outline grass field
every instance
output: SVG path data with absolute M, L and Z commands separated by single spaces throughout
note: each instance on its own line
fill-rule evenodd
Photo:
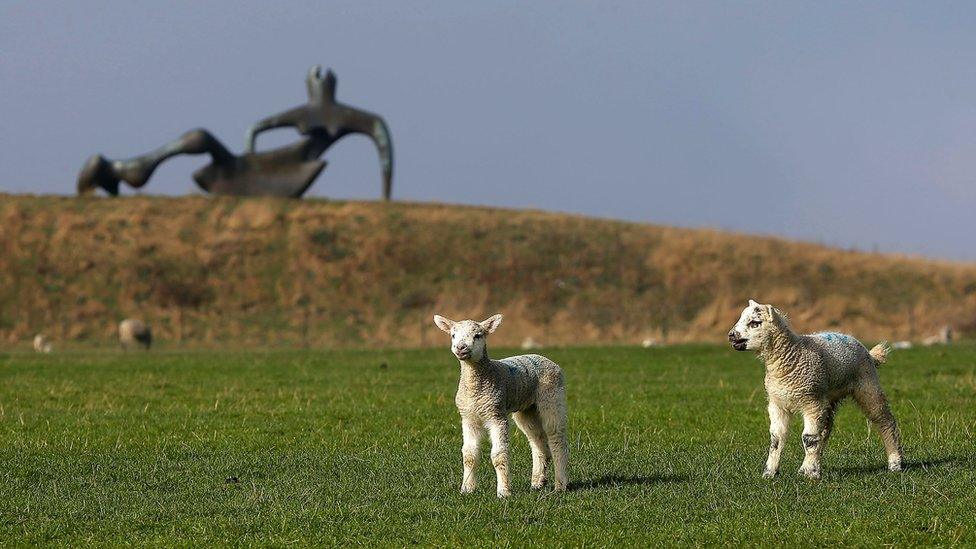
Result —
M 768 439 L 761 365 L 753 356 L 718 346 L 552 349 L 544 352 L 566 369 L 570 409 L 571 491 L 561 495 L 529 491 L 530 455 L 524 436 L 513 433 L 513 498 L 497 500 L 489 460 L 481 460 L 479 493 L 460 495 L 460 427 L 453 401 L 459 368 L 447 350 L 207 352 L 0 354 L 0 545 L 179 545 L 244 544 L 525 546 L 559 544 L 604 546 L 625 543 L 847 545 L 976 544 L 976 405 L 976 346 L 896 351 L 881 376 L 903 430 L 910 469 L 902 474 L 887 474 L 881 444 L 853 405 L 843 408 L 825 458 L 825 479 L 816 483 L 795 476 L 802 454 L 797 421 L 793 426 L 780 479 L 760 479 Z

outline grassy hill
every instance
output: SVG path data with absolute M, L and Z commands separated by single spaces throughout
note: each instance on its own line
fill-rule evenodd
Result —
M 668 341 L 721 341 L 749 297 L 775 303 L 791 314 L 798 330 L 837 329 L 850 331 L 865 339 L 919 338 L 948 323 L 964 336 L 976 335 L 976 266 L 846 251 L 777 239 L 629 223 L 542 212 L 426 204 L 186 197 L 90 198 L 0 195 L 0 341 L 20 345 L 40 331 L 65 345 L 112 342 L 118 319 L 139 316 L 150 322 L 158 340 L 196 346 L 420 346 L 446 343 L 430 322 L 433 311 L 459 318 L 505 312 L 507 322 L 493 340 L 510 345 L 529 335 L 546 344 L 636 342 L 648 336 Z

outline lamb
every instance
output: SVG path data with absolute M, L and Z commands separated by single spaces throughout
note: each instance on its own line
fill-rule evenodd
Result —
M 43 353 L 51 353 L 53 349 L 52 343 L 42 334 L 36 334 L 33 342 L 33 346 L 36 352 Z
M 120 322 L 119 327 L 119 339 L 123 350 L 128 350 L 135 346 L 139 346 L 148 351 L 152 342 L 152 335 L 149 326 L 141 320 L 129 318 Z
M 509 469 L 509 414 L 513 414 L 517 426 L 525 433 L 532 450 L 533 462 L 531 482 L 532 489 L 541 489 L 545 486 L 550 459 L 554 467 L 554 488 L 556 492 L 566 491 L 568 482 L 567 410 L 563 372 L 557 364 L 543 356 L 532 354 L 515 356 L 499 360 L 490 360 L 485 339 L 498 328 L 503 317 L 497 314 L 481 322 L 470 320 L 454 321 L 436 314 L 433 321 L 442 330 L 451 335 L 451 350 L 461 364 L 460 381 L 455 401 L 461 417 L 463 439 L 462 454 L 463 471 L 461 493 L 472 493 L 476 487 L 476 471 L 480 440 L 487 429 L 492 445 L 491 456 L 497 479 L 497 497 L 510 496 Z
M 798 472 L 816 480 L 821 477 L 820 456 L 831 433 L 835 412 L 843 399 L 851 395 L 880 434 L 885 447 L 890 471 L 902 471 L 904 457 L 899 429 L 879 382 L 877 367 L 885 362 L 890 349 L 886 343 L 880 343 L 869 351 L 852 336 L 830 332 L 802 335 L 793 332 L 786 317 L 775 307 L 751 300 L 727 336 L 733 348 L 739 351 L 754 350 L 766 364 L 765 384 L 770 420 L 770 446 L 763 477 L 770 478 L 776 476 L 791 417 L 796 412 L 804 417 L 803 444 L 806 456 Z

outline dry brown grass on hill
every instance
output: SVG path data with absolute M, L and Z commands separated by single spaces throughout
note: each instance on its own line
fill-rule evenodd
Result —
M 454 317 L 486 316 L 498 310 L 507 314 L 506 326 L 495 337 L 496 344 L 516 344 L 528 335 L 547 344 L 637 342 L 648 336 L 669 341 L 721 340 L 748 297 L 774 302 L 790 312 L 799 330 L 834 329 L 849 331 L 867 340 L 919 338 L 948 323 L 968 337 L 976 333 L 976 266 L 852 252 L 776 239 L 636 224 L 549 213 L 423 204 L 254 199 L 133 197 L 115 199 L 0 195 L 0 341 L 21 342 L 41 331 L 59 340 L 110 342 L 119 318 L 138 316 L 150 322 L 158 340 L 198 345 L 415 346 L 441 344 L 429 319 L 434 311 Z

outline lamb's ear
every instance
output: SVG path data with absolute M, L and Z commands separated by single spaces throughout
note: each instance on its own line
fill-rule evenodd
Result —
M 491 317 L 479 323 L 482 328 L 489 334 L 494 332 L 500 325 L 504 315 L 496 314 Z
M 452 329 L 456 322 L 445 317 L 435 314 L 433 318 L 434 322 L 437 326 L 439 328 L 446 333 L 450 334 Z
M 752 299 L 749 299 L 748 306 L 750 307 L 754 307 L 759 306 L 759 303 Z
M 780 311 L 771 305 L 764 305 L 763 308 L 763 314 L 768 320 L 777 322 L 781 319 L 781 315 Z
M 779 309 L 774 306 L 772 309 L 775 320 L 779 323 L 784 325 L 788 324 L 788 315 Z

